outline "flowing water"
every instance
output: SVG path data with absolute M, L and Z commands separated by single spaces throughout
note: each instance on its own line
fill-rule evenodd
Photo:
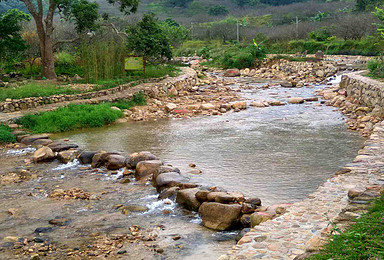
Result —
M 248 196 L 260 197 L 264 205 L 297 201 L 303 199 L 339 169 L 354 158 L 363 141 L 356 133 L 346 129 L 344 117 L 332 107 L 319 106 L 319 101 L 297 105 L 291 104 L 279 107 L 257 108 L 251 107 L 247 110 L 236 113 L 232 112 L 221 116 L 199 117 L 188 119 L 169 119 L 150 122 L 135 122 L 115 125 L 103 128 L 75 131 L 53 136 L 58 139 L 68 138 L 82 148 L 92 150 L 118 151 L 127 154 L 139 151 L 150 151 L 166 162 L 181 169 L 184 173 L 190 170 L 189 163 L 195 163 L 202 171 L 202 175 L 188 175 L 190 181 L 212 186 L 218 186 L 231 191 L 241 192 Z M 165 249 L 165 254 L 158 254 L 142 250 L 130 250 L 129 254 L 121 257 L 127 259 L 215 259 L 233 246 L 236 232 L 215 232 L 202 227 L 198 215 L 180 209 L 171 201 L 158 201 L 156 192 L 152 186 L 138 183 L 120 184 L 115 177 L 111 177 L 102 172 L 80 172 L 76 163 L 63 166 L 52 163 L 39 166 L 47 173 L 37 180 L 20 184 L 16 190 L 13 186 L 2 189 L 1 193 L 0 206 L 6 208 L 14 207 L 14 199 L 39 189 L 41 195 L 25 197 L 19 205 L 29 217 L 23 221 L 0 216 L 1 220 L 8 220 L 0 223 L 0 235 L 14 235 L 21 236 L 32 232 L 36 228 L 46 224 L 48 220 L 58 216 L 71 218 L 72 222 L 68 228 L 55 230 L 45 236 L 69 248 L 87 243 L 91 232 L 99 232 L 107 234 L 124 233 L 130 225 L 138 225 L 149 228 L 161 225 L 165 227 L 159 234 L 158 244 Z M 245 80 L 246 88 L 241 88 L 242 96 L 249 100 L 286 100 L 290 97 L 313 97 L 315 89 L 322 89 L 324 85 L 298 89 L 271 88 L 263 89 L 263 84 Z M 78 201 L 54 203 L 44 193 L 52 190 L 58 187 L 63 188 L 79 187 L 85 190 L 101 193 L 107 191 L 100 201 Z M 113 205 L 122 203 L 145 205 L 150 209 L 143 213 L 132 213 L 128 217 L 113 209 Z M 180 235 L 182 239 L 175 241 L 171 239 L 175 234 Z M 167 215 L 162 213 L 165 208 L 172 213 Z

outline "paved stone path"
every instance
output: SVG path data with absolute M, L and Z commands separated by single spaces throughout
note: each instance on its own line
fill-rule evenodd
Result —
M 294 259 L 306 252 L 319 249 L 315 247 L 325 242 L 331 230 L 330 221 L 348 224 L 350 220 L 359 216 L 362 210 L 368 206 L 363 204 L 349 200 L 347 193 L 350 189 L 369 190 L 376 190 L 382 188 L 384 184 L 384 122 L 377 123 L 371 136 L 365 143 L 364 148 L 359 151 L 358 155 L 352 163 L 343 168 L 340 174 L 336 175 L 321 186 L 312 194 L 306 199 L 293 205 L 284 215 L 255 227 L 241 239 L 237 245 L 226 255 L 219 258 L 220 260 L 231 259 Z
M 111 95 L 103 96 L 87 99 L 76 100 L 50 104 L 46 104 L 46 105 L 19 111 L 7 113 L 0 112 L 0 123 L 5 123 L 13 121 L 21 117 L 26 114 L 35 114 L 37 113 L 55 110 L 60 107 L 62 107 L 71 104 L 93 104 L 103 102 L 111 101 L 115 101 L 119 99 L 128 98 L 132 97 L 136 93 L 143 91 L 149 94 L 157 95 L 153 92 L 157 90 L 159 86 L 165 86 L 168 84 L 172 84 L 175 82 L 182 82 L 192 75 L 196 75 L 196 72 L 192 69 L 188 67 L 181 67 L 182 74 L 176 77 L 167 78 L 159 82 L 155 83 L 144 83 L 139 85 L 133 86 L 127 89 L 120 92 L 117 92 Z

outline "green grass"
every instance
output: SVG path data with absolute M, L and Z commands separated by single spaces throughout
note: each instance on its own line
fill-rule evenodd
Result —
M 384 195 L 382 195 L 373 205 L 366 214 L 356 221 L 356 223 L 343 233 L 332 236 L 332 238 L 330 242 L 320 253 L 310 257 L 309 260 L 379 260 L 384 259 Z
M 16 142 L 16 137 L 10 133 L 13 131 L 8 126 L 4 125 L 0 125 L 0 143 L 11 143 Z
M 139 93 L 135 94 L 131 100 L 119 100 L 116 102 L 109 104 L 112 106 L 119 107 L 117 108 L 124 109 L 129 109 L 135 106 L 139 106 L 146 105 L 145 94 L 142 92 Z
M 66 86 L 48 85 L 42 85 L 35 83 L 31 83 L 15 88 L 2 88 L 0 95 L 0 102 L 8 98 L 15 99 L 20 99 L 30 97 L 45 97 L 54 95 L 65 94 L 76 94 L 81 93 L 81 91 L 70 88 Z
M 140 92 L 133 96 L 132 100 L 120 100 L 114 103 L 104 103 L 95 105 L 83 104 L 78 105 L 72 104 L 58 109 L 54 111 L 40 113 L 35 115 L 26 115 L 20 119 L 16 122 L 24 127 L 36 133 L 48 133 L 63 132 L 79 128 L 100 127 L 111 123 L 123 116 L 122 112 L 117 110 L 111 109 L 111 106 L 115 106 L 121 109 L 128 109 L 134 106 L 142 105 L 146 104 L 144 93 Z
M 78 105 L 72 104 L 53 111 L 41 113 L 34 115 L 26 115 L 17 121 L 24 127 L 36 133 L 59 132 L 63 132 L 79 128 L 100 127 L 113 122 L 124 115 L 122 112 L 117 110 L 111 109 L 110 104 L 104 103 L 106 104 L 99 104 L 95 105 L 83 104 Z

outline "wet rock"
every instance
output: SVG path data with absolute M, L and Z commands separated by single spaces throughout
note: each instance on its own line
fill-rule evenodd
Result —
M 53 151 L 48 147 L 47 146 L 43 146 L 43 147 L 35 151 L 33 155 L 33 160 L 35 163 L 45 161 L 51 160 L 55 159 L 55 155 Z
M 170 172 L 175 172 L 180 173 L 180 170 L 178 168 L 170 166 L 164 165 L 163 165 L 159 167 L 157 171 L 153 174 L 153 180 L 156 180 L 157 176 L 158 176 L 163 173 Z
M 163 165 L 163 162 L 159 160 L 151 160 L 147 161 L 141 161 L 137 164 L 135 173 L 135 177 L 138 181 L 139 180 L 148 176 L 152 175 L 157 172 L 161 165 Z
M 204 202 L 199 209 L 199 214 L 202 219 L 202 224 L 206 227 L 216 230 L 226 230 L 232 228 L 238 224 L 241 213 L 241 205 L 235 204 L 222 204 L 214 202 Z
M 233 104 L 232 103 L 232 108 L 235 109 L 243 110 L 247 108 L 247 103 L 244 101 L 240 101 L 242 102 L 237 102 Z
M 46 240 L 43 238 L 39 237 L 35 237 L 33 240 L 34 242 L 39 243 L 44 243 Z
M 78 148 L 78 145 L 74 144 L 63 143 L 57 142 L 55 142 L 50 144 L 49 143 L 48 147 L 51 148 L 53 152 L 59 152 L 71 149 L 75 149 Z
M 78 155 L 78 151 L 76 150 L 65 150 L 67 151 L 62 151 L 58 153 L 57 157 L 60 162 L 65 163 L 71 162 L 75 160 L 76 159 Z
M 300 104 L 304 103 L 304 98 L 298 97 L 293 97 L 289 99 L 288 102 L 288 103 L 293 104 Z
M 18 142 L 28 145 L 32 145 L 33 142 L 39 139 L 49 139 L 49 136 L 47 135 L 28 135 L 24 137 Z
M 250 106 L 257 107 L 261 108 L 266 107 L 269 105 L 262 101 L 253 101 L 250 105 Z
M 271 106 L 283 106 L 286 104 L 284 102 L 280 101 L 270 101 L 267 103 Z
M 91 164 L 92 162 L 92 160 L 93 156 L 98 152 L 92 151 L 83 151 L 83 153 L 82 151 L 78 157 L 78 161 L 79 159 L 80 163 L 85 164 Z
M 197 169 L 193 169 L 191 170 L 190 170 L 186 173 L 188 174 L 199 175 L 203 172 L 201 170 Z
M 130 211 L 131 212 L 144 212 L 148 210 L 149 209 L 145 206 L 137 205 L 127 205 L 120 208 L 122 209 L 124 208 Z
M 322 70 L 317 70 L 316 72 L 316 76 L 320 78 L 323 78 L 325 76 L 325 72 Z
M 179 187 L 171 187 L 169 188 L 164 190 L 159 194 L 158 198 L 161 199 L 165 199 L 173 197 L 179 189 Z
M 281 87 L 287 88 L 291 88 L 294 87 L 292 83 L 287 81 L 284 81 L 280 83 Z
M 229 69 L 224 72 L 224 77 L 235 77 L 240 76 L 240 70 L 238 69 Z
M 210 192 L 207 196 L 208 201 L 212 202 L 214 201 L 220 203 L 226 204 L 231 203 L 243 202 L 244 201 L 244 197 L 243 194 L 239 193 L 235 193 L 219 192 Z
M 176 202 L 180 205 L 189 210 L 195 211 L 199 211 L 198 210 L 200 206 L 200 202 L 196 199 L 195 194 L 200 190 L 197 188 L 193 188 L 191 189 L 187 189 L 179 190 L 177 193 Z
M 121 155 L 113 154 L 106 157 L 106 161 L 105 165 L 108 170 L 117 170 L 122 168 L 125 167 L 126 157 Z
M 137 164 L 142 161 L 158 160 L 158 158 L 154 155 L 152 153 L 145 151 L 141 151 L 143 152 L 135 153 L 131 154 L 127 160 L 126 161 L 126 167 L 130 169 L 132 169 L 136 168 Z
M 34 232 L 37 233 L 48 233 L 53 231 L 53 228 L 51 227 L 38 227 L 40 228 L 36 228 Z
M 207 197 L 210 192 L 211 191 L 205 190 L 199 190 L 195 195 L 196 199 L 201 203 L 208 201 L 208 198 Z
M 351 199 L 353 199 L 359 196 L 365 191 L 357 189 L 356 189 L 352 189 L 348 191 L 348 197 Z
M 252 227 L 256 226 L 273 218 L 273 216 L 267 213 L 263 212 L 254 212 L 250 217 L 251 223 L 251 227 Z
M 319 98 L 317 97 L 311 97 L 303 99 L 307 102 L 314 102 L 319 100 Z
M 235 239 L 237 243 L 242 237 L 243 239 L 244 235 L 248 233 L 249 231 L 250 233 L 250 228 L 244 228 L 236 235 Z
M 254 208 L 255 207 L 261 206 L 261 199 L 259 198 L 249 198 L 247 199 L 243 202 L 251 204 Z
M 39 145 L 46 146 L 54 142 L 50 139 L 38 139 L 34 141 L 33 140 L 32 145 L 37 146 Z
M 246 228 L 251 227 L 251 220 L 250 218 L 251 214 L 243 214 L 240 219 L 240 224 L 244 227 Z
M 175 172 L 167 172 L 169 173 L 164 173 L 158 176 L 156 179 L 155 183 L 158 191 L 162 190 L 162 189 L 171 187 L 176 186 L 180 183 L 184 181 L 184 179 L 179 173 Z

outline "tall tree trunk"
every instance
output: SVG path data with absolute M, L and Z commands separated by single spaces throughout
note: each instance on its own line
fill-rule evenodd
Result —
M 44 45 L 44 49 L 41 50 L 42 56 L 42 76 L 47 78 L 48 79 L 56 79 L 56 75 L 54 67 L 54 59 L 53 48 L 52 37 L 47 35 L 46 34 Z

